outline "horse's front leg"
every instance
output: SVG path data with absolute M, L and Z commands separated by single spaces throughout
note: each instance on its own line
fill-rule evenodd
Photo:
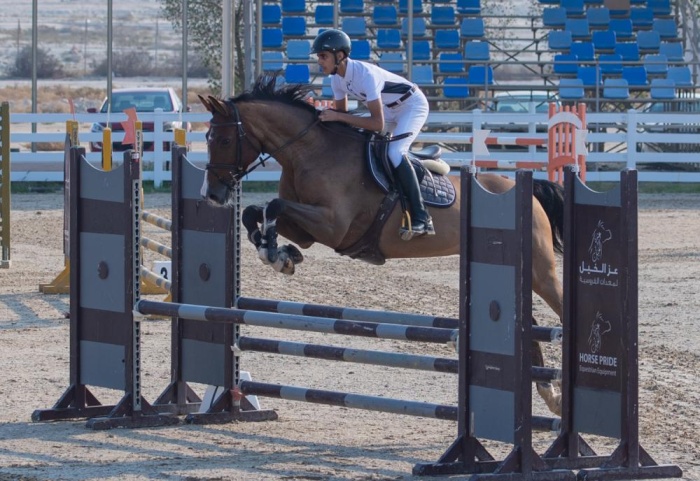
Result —
M 262 235 L 262 245 L 259 251 L 259 255 L 266 255 L 267 263 L 271 263 L 275 269 L 282 273 L 293 274 L 295 265 L 303 261 L 303 256 L 297 248 L 290 244 L 277 247 L 278 226 L 285 237 L 304 247 L 310 247 L 316 240 L 334 249 L 343 238 L 347 228 L 333 224 L 332 217 L 329 213 L 329 208 L 304 204 L 277 198 L 268 203 L 263 212 Z
M 278 235 L 277 222 L 282 208 L 277 198 L 264 207 L 256 206 L 247 213 L 243 212 L 243 224 L 247 228 L 250 240 L 256 247 L 259 257 L 264 263 L 272 266 L 276 271 L 290 275 L 294 273 L 296 264 L 303 262 L 303 256 L 297 247 L 290 244 L 279 246 L 277 240 Z

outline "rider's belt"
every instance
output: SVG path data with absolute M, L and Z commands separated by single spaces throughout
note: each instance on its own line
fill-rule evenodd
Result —
M 389 104 L 387 104 L 387 108 L 393 108 L 398 106 L 405 102 L 408 99 L 414 94 L 417 89 L 417 88 L 414 84 L 414 86 L 410 87 L 412 88 L 404 94 L 397 100 Z

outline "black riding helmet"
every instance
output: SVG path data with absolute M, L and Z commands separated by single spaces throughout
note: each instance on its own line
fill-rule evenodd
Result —
M 328 29 L 319 34 L 314 41 L 311 50 L 312 53 L 317 54 L 323 51 L 337 52 L 342 51 L 348 56 L 349 56 L 351 49 L 351 41 L 347 34 L 338 29 Z

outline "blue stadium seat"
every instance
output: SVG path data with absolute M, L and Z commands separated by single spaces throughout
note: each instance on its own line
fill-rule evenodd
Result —
M 455 9 L 451 6 L 433 6 L 431 11 L 430 20 L 430 25 L 434 27 L 455 26 L 456 22 Z
M 647 3 L 648 7 L 652 9 L 655 17 L 671 16 L 672 12 L 672 9 L 670 0 L 648 0 Z
M 306 34 L 306 21 L 305 17 L 288 17 L 282 17 L 282 29 L 283 35 L 287 37 L 294 36 L 301 36 Z
M 635 42 L 618 42 L 615 46 L 614 53 L 619 54 L 622 58 L 622 62 L 638 62 L 640 59 L 639 45 Z
M 405 61 L 403 53 L 395 52 L 385 52 L 380 55 L 379 62 L 379 66 L 391 72 L 396 73 L 403 73 L 405 69 Z
M 592 87 L 596 88 L 600 85 L 601 79 L 600 73 L 597 66 L 579 66 L 577 70 L 577 78 L 580 79 L 585 87 Z
M 538 3 L 542 5 L 558 5 L 560 4 L 560 0 L 538 0 Z
M 569 51 L 572 43 L 572 34 L 570 31 L 562 30 L 554 30 L 549 33 L 548 38 L 548 46 L 549 50 L 560 51 Z
M 421 17 L 413 17 L 413 37 L 421 37 L 426 35 L 426 30 L 427 28 L 425 18 Z M 409 18 L 402 18 L 401 34 L 404 38 L 408 36 Z
M 670 63 L 678 63 L 684 61 L 684 53 L 682 44 L 678 42 L 661 42 L 659 49 L 659 53 L 666 55 Z
M 617 41 L 621 41 L 634 38 L 633 37 L 632 21 L 628 18 L 614 18 L 610 20 L 609 29 L 616 32 Z
M 592 37 L 592 44 L 594 47 L 596 53 L 611 52 L 613 51 L 617 42 L 617 38 L 615 32 L 611 30 L 601 30 L 593 32 Z
M 584 3 L 587 7 L 594 6 L 596 7 L 604 5 L 604 0 L 584 0 Z
M 334 19 L 334 9 L 332 5 L 317 5 L 315 11 L 315 23 L 318 25 L 333 25 Z
M 668 70 L 668 60 L 666 56 L 662 54 L 649 54 L 644 57 L 643 62 L 644 66 L 646 69 L 648 76 L 655 76 L 657 77 L 662 76 L 666 77 Z
M 590 29 L 598 29 L 603 28 L 607 29 L 610 21 L 610 10 L 606 7 L 600 7 L 596 8 L 588 8 L 586 11 L 586 17 L 589 23 Z
M 348 36 L 353 37 L 364 37 L 367 35 L 366 30 L 366 22 L 364 17 L 342 17 L 342 24 L 341 28 Z
M 488 42 L 480 41 L 470 41 L 465 44 L 464 52 L 464 56 L 465 60 L 473 62 L 488 62 L 490 59 L 490 47 Z
M 611 75 L 615 75 L 619 76 L 622 72 L 622 57 L 618 54 L 602 54 L 598 56 L 598 59 L 600 67 L 600 72 L 603 77 Z
M 491 66 L 475 65 L 469 66 L 468 75 L 468 85 L 477 87 L 482 86 L 493 85 L 493 70 Z
M 398 16 L 396 8 L 394 5 L 376 5 L 373 9 L 372 19 L 374 25 L 383 26 L 398 26 Z
M 401 37 L 399 29 L 379 29 L 377 32 L 377 47 L 381 49 L 396 49 L 400 48 L 401 44 Z
M 411 79 L 412 81 L 420 86 L 431 85 L 435 84 L 434 80 L 432 66 L 430 65 L 413 65 L 411 71 L 412 76 Z
M 444 52 L 439 53 L 438 71 L 441 73 L 464 73 L 464 59 L 460 53 Z
M 570 19 L 572 17 L 583 16 L 585 9 L 583 0 L 561 0 L 560 3 L 563 8 L 565 8 L 567 15 Z
M 287 58 L 291 60 L 308 60 L 310 56 L 310 52 L 311 48 L 309 40 L 287 40 L 286 50 Z
M 557 29 L 564 28 L 566 23 L 566 9 L 562 7 L 549 7 L 543 9 L 542 14 L 542 20 L 545 27 L 553 29 Z
M 688 87 L 693 87 L 692 75 L 689 66 L 670 66 L 668 69 L 667 78 L 673 80 L 676 86 L 681 88 Z
M 446 77 L 443 82 L 443 95 L 448 98 L 465 98 L 469 96 L 469 92 L 466 79 L 463 77 Z
M 416 14 L 422 13 L 423 7 L 422 0 L 413 0 L 413 13 Z M 408 14 L 408 0 L 399 0 L 399 12 L 402 14 Z
M 356 60 L 369 60 L 371 55 L 371 46 L 369 41 L 365 39 L 359 40 L 351 40 L 351 52 L 350 57 Z
M 666 78 L 656 78 L 652 79 L 650 89 L 650 95 L 652 99 L 659 100 L 670 100 L 676 98 L 675 85 L 674 80 Z
M 565 25 L 565 29 L 572 32 L 573 39 L 578 40 L 590 38 L 590 30 L 588 20 L 584 18 L 567 18 Z
M 277 48 L 282 47 L 283 37 L 282 28 L 263 28 L 262 33 L 262 48 Z
M 637 43 L 641 52 L 646 53 L 658 53 L 660 46 L 661 42 L 661 38 L 659 32 L 652 30 L 642 30 L 637 32 Z
M 559 98 L 562 100 L 580 100 L 584 98 L 584 91 L 583 84 L 582 80 L 578 78 L 572 79 L 564 78 L 559 80 Z
M 263 25 L 279 25 L 281 18 L 281 8 L 279 4 L 264 4 L 262 7 L 262 21 Z
M 364 9 L 364 0 L 340 0 L 339 12 L 344 13 L 362 13 Z
M 287 13 L 304 13 L 306 10 L 306 4 L 305 0 L 282 0 L 281 4 L 281 8 L 282 12 Z
M 674 19 L 670 18 L 655 18 L 653 21 L 652 29 L 660 34 L 660 37 L 664 40 L 674 39 L 678 37 L 677 25 Z
M 478 39 L 483 38 L 485 33 L 484 26 L 483 18 L 478 17 L 476 18 L 464 18 L 460 25 L 460 34 L 461 38 L 466 39 Z
M 327 76 L 323 78 L 322 83 L 322 95 L 325 97 L 333 98 L 333 93 L 331 85 L 332 78 L 331 76 Z
M 481 11 L 481 5 L 480 0 L 457 0 L 456 8 L 458 13 L 462 15 L 480 15 Z
M 637 30 L 651 28 L 653 24 L 654 15 L 652 9 L 647 7 L 637 7 L 630 10 L 630 19 L 634 28 Z
M 426 40 L 415 40 L 413 43 L 413 61 L 418 61 L 416 62 L 431 60 L 431 49 L 430 42 Z
M 285 73 L 285 82 L 290 83 L 307 84 L 310 80 L 310 70 L 309 65 L 305 64 L 291 64 L 286 67 Z
M 627 81 L 623 78 L 606 78 L 603 84 L 603 98 L 610 100 L 625 100 L 629 98 L 629 86 Z
M 623 79 L 627 80 L 629 87 L 646 87 L 648 84 L 648 79 L 646 69 L 644 66 L 623 66 L 622 77 Z
M 591 42 L 573 42 L 570 49 L 570 53 L 576 55 L 579 62 L 588 62 L 593 61 L 595 57 L 595 53 L 594 44 Z
M 570 54 L 558 54 L 554 56 L 554 61 L 553 70 L 555 74 L 562 75 L 576 75 L 578 68 L 578 59 L 576 55 Z
M 284 57 L 282 51 L 262 51 L 262 67 L 264 71 L 278 71 L 283 69 L 283 63 Z
M 436 49 L 458 49 L 460 45 L 460 40 L 459 31 L 455 29 L 456 30 L 439 30 L 435 32 L 434 42 Z

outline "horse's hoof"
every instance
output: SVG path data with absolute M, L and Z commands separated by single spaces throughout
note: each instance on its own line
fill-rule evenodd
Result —
M 258 256 L 261 261 L 266 265 L 270 265 L 277 261 L 279 256 L 273 251 L 272 252 L 268 249 L 264 247 L 258 248 Z
M 294 264 L 298 264 L 303 262 L 304 258 L 302 253 L 294 245 L 288 244 L 282 248 Z
M 276 261 L 272 265 L 275 271 L 279 272 L 283 274 L 290 275 L 294 274 L 295 270 L 295 266 L 291 259 L 285 255 L 280 255 Z

